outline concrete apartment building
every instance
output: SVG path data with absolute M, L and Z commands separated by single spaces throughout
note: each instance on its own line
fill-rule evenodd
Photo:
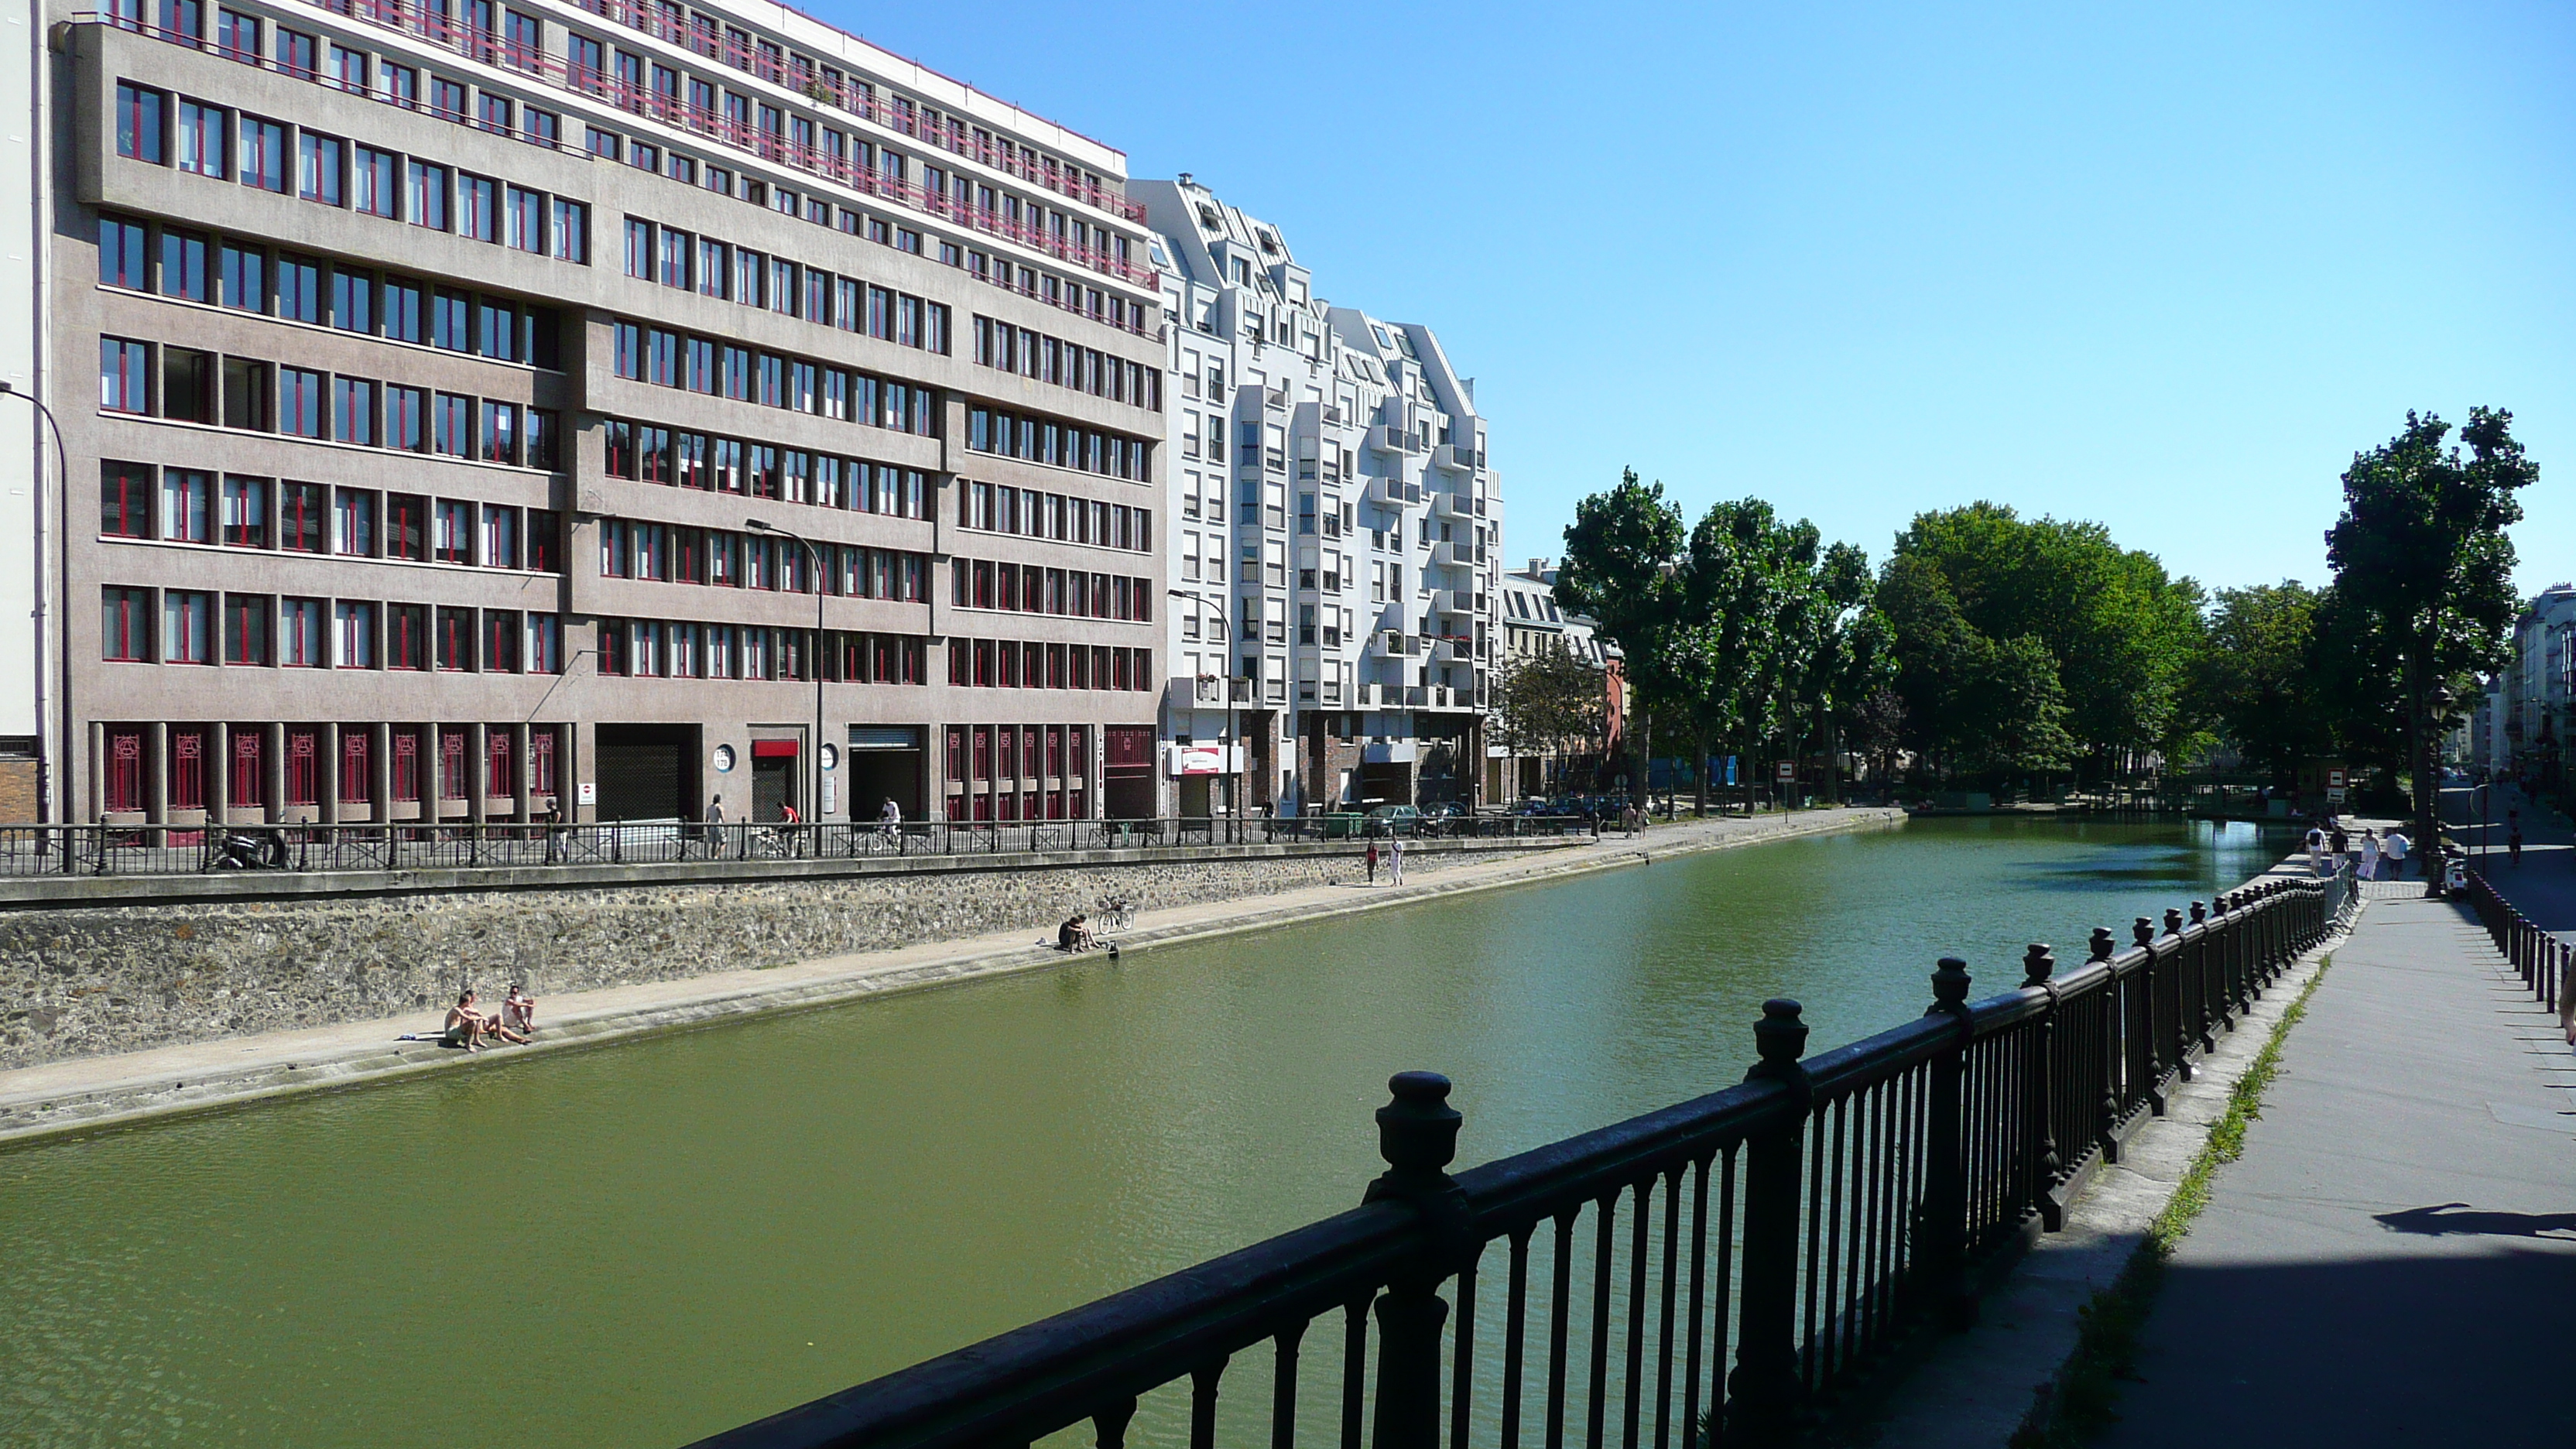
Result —
M 68 478 L 40 547 L 47 593 L 40 711 L 0 698 L 0 733 L 44 738 L 56 817 L 118 821 L 464 821 L 696 817 L 720 793 L 729 817 L 874 818 L 888 797 L 909 817 L 1008 820 L 1153 814 L 1164 595 L 1162 298 L 1120 153 L 777 6 L 502 0 L 112 0 L 109 14 L 54 10 L 40 71 L 51 173 L 41 228 L 45 336 L 31 381 L 63 424 Z M 0 398 L 0 446 L 20 448 L 24 422 Z
M 1494 799 L 1501 762 L 1487 764 L 1482 715 L 1489 681 L 1502 508 L 1470 379 L 1458 376 L 1431 330 L 1327 304 L 1277 228 L 1226 204 L 1189 176 L 1130 184 L 1158 235 L 1170 342 L 1168 571 L 1175 594 L 1167 623 L 1164 769 L 1181 815 Z

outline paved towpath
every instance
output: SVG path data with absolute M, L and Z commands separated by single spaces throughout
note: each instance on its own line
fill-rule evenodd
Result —
M 430 1043 L 397 1043 L 403 1033 L 435 1033 L 445 1009 L 302 1030 L 274 1032 L 0 1071 L 0 1141 L 395 1075 L 454 1068 L 496 1053 L 517 1056 L 767 1010 L 817 1005 L 1060 964 L 1066 957 L 1031 943 L 1037 932 L 1025 927 L 964 940 L 554 996 L 541 1001 L 534 1047 L 497 1047 L 477 1058 Z M 1903 819 L 1901 811 L 1862 808 L 1660 825 L 1633 839 L 1613 833 L 1596 842 L 1447 865 L 1453 857 L 1417 855 L 1405 887 L 1338 884 L 1147 911 L 1141 929 L 1120 935 L 1129 950 L 1365 910 L 1452 893 L 1635 864 L 1660 857 L 1804 834 L 1877 826 Z
M 2489 881 L 2535 925 L 2566 938 L 2576 935 L 2576 836 L 2568 824 L 2548 808 L 2532 802 L 2511 786 L 2499 783 L 2483 801 L 2475 790 L 2455 788 L 2444 791 L 2444 814 L 2450 835 L 2473 854 Z M 2507 846 L 2509 812 L 2518 809 L 2525 843 L 2519 864 L 2514 862 Z
M 2213 1442 L 2280 1446 L 2567 1445 L 2576 1434 L 2569 1396 L 2576 1362 L 2576 1059 L 2463 907 L 2378 890 L 2283 1048 L 2282 1066 L 2238 1161 L 2219 1170 L 2209 1206 L 2180 1245 L 2142 1339 L 2137 1381 L 2122 1386 L 2110 1447 L 2133 1449 Z

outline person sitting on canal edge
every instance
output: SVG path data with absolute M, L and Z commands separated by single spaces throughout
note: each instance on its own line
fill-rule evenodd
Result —
M 1090 949 L 1096 944 L 1087 923 L 1086 913 L 1077 912 L 1062 923 L 1059 928 L 1057 946 L 1060 951 L 1071 953 Z
M 503 1004 L 500 1021 L 504 1027 L 514 1028 L 518 1031 L 532 1034 L 535 999 L 524 992 L 524 983 L 512 982 Z
M 461 1046 L 470 1052 L 482 1050 L 479 1040 L 486 1017 L 474 1008 L 475 992 L 463 991 L 446 1016 L 441 1044 L 452 1047 Z

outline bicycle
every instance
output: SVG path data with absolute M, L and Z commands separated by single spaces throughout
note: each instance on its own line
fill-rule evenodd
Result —
M 1129 930 L 1133 928 L 1134 914 L 1134 904 L 1122 896 L 1105 897 L 1096 907 L 1097 929 L 1104 932 Z
M 787 859 L 790 853 L 787 842 L 780 831 L 772 828 L 759 828 L 750 833 L 749 854 L 759 859 Z

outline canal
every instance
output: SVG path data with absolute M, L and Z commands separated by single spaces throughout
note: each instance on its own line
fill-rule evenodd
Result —
M 1698 856 L 899 998 L 251 1108 L 0 1154 L 0 1444 L 433 1445 L 464 1437 L 535 1446 L 679 1444 L 1351 1205 L 1378 1167 L 1370 1116 L 1391 1070 L 1426 1066 L 1454 1078 L 1468 1165 L 1711 1090 L 1741 1077 L 1762 998 L 1800 997 L 1820 1049 L 1919 1015 L 1936 955 L 1965 955 L 1984 995 L 2015 982 L 2022 943 L 2045 939 L 2078 960 L 2086 932 L 2241 883 L 2290 846 L 2250 827 L 1951 819 Z

